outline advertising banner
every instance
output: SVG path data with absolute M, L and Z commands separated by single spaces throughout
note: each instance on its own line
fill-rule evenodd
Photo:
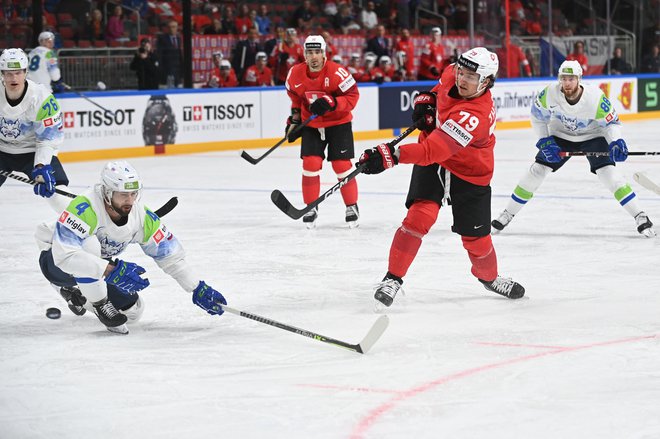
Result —
M 647 77 L 642 77 L 637 79 L 638 87 L 637 86 L 638 106 L 638 112 L 656 111 L 660 110 L 660 77 L 651 78 Z
M 378 88 L 378 116 L 379 114 L 378 125 L 379 129 L 407 127 L 411 125 L 412 110 L 413 108 L 412 103 L 417 94 L 421 91 L 425 91 L 429 90 L 435 85 L 435 81 L 426 81 L 424 82 L 407 83 L 404 85 L 393 85 L 389 84 Z

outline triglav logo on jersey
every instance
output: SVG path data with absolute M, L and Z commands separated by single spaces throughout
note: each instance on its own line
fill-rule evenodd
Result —
M 10 137 L 16 139 L 21 133 L 20 120 L 13 121 L 3 118 L 5 117 L 0 117 L 0 133 L 4 137 L 8 138 Z
M 176 135 L 178 128 L 172 108 L 166 95 L 155 95 L 150 97 L 145 112 L 142 126 L 145 145 L 155 145 L 174 144 Z

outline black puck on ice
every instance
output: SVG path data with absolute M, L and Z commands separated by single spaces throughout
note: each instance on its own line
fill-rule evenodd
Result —
M 46 311 L 46 316 L 51 319 L 58 319 L 61 317 L 61 313 L 60 309 L 56 308 L 48 308 Z

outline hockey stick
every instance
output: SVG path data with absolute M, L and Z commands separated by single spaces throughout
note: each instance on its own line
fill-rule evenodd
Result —
M 377 319 L 361 342 L 357 344 L 352 344 L 303 329 L 260 316 L 235 309 L 223 304 L 216 302 L 219 305 L 227 312 L 288 331 L 326 343 L 353 351 L 362 354 L 368 352 L 381 336 L 389 325 L 389 319 L 387 315 L 382 315 Z
M 581 156 L 608 156 L 610 152 L 593 152 L 578 151 L 574 152 L 561 152 L 558 154 L 562 157 Z M 628 156 L 637 156 L 656 155 L 660 155 L 660 151 L 643 152 L 639 151 L 628 152 Z
M 341 180 L 329 189 L 318 198 L 303 208 L 299 209 L 295 208 L 287 198 L 277 189 L 271 193 L 271 200 L 279 209 L 292 219 L 297 220 L 313 209 L 330 196 L 362 172 L 364 168 L 365 164 L 358 164 L 355 170 Z M 415 124 L 404 131 L 397 137 L 389 142 L 387 145 L 394 146 L 418 128 Z
M 261 156 L 257 158 L 250 156 L 244 149 L 241 153 L 241 157 L 250 163 L 254 165 L 258 163 L 288 139 L 288 135 L 286 135 L 267 151 Z M 301 130 L 317 117 L 317 115 L 312 115 L 293 130 L 290 134 L 294 134 L 299 132 Z
M 83 94 L 73 89 L 72 87 L 65 83 L 62 83 L 62 86 L 68 91 L 70 91 L 76 94 L 102 110 L 107 113 L 109 113 L 113 118 L 115 113 L 111 111 L 89 98 Z
M 177 206 L 178 202 L 178 197 L 173 197 L 162 206 L 153 212 L 159 217 L 162 217 L 166 215 Z M 0 175 L 20 181 L 34 186 L 38 184 L 36 181 L 23 177 L 14 174 L 9 171 L 0 170 Z M 70 193 L 60 189 L 55 188 L 55 193 L 71 198 L 75 198 L 78 196 L 76 194 Z
M 633 179 L 642 186 L 651 191 L 659 195 L 660 195 L 660 185 L 651 180 L 642 172 L 635 172 L 633 175 Z

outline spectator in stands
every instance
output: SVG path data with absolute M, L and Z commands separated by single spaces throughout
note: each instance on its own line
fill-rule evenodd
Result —
M 588 59 L 584 51 L 584 43 L 581 41 L 576 41 L 574 44 L 574 51 L 566 57 L 566 60 L 575 60 L 579 62 L 583 70 L 583 75 L 587 76 L 588 70 Z
M 412 41 L 410 38 L 410 31 L 406 28 L 402 28 L 399 32 L 399 36 L 394 48 L 395 52 L 402 51 L 406 53 L 406 66 L 405 64 L 406 76 L 408 78 L 413 78 L 414 62 L 414 46 Z
M 251 20 L 249 16 L 250 10 L 247 4 L 241 4 L 239 8 L 239 12 L 237 17 L 235 19 L 235 26 L 237 31 L 236 34 L 243 35 L 247 34 L 248 30 L 254 27 L 254 25 Z
M 92 41 L 100 41 L 105 39 L 104 34 L 103 18 L 102 13 L 99 9 L 94 9 L 91 14 L 87 17 L 87 21 L 83 35 L 85 39 L 88 39 Z
M 643 58 L 640 69 L 642 73 L 660 73 L 660 46 L 656 45 L 653 45 L 649 53 Z
M 313 25 L 314 12 L 312 9 L 310 0 L 304 0 L 301 6 L 300 6 L 295 10 L 291 21 L 291 25 L 299 29 L 304 33 L 309 32 Z
M 130 69 L 136 72 L 136 74 L 138 81 L 138 90 L 155 90 L 159 88 L 159 78 L 158 61 L 155 54 L 153 53 L 150 38 L 143 38 L 140 43 L 140 47 L 138 48 L 130 65 Z
M 331 34 L 327 31 L 322 31 L 321 35 L 324 40 L 326 44 L 326 57 L 331 60 L 334 56 L 338 54 L 338 50 L 332 42 L 332 38 Z
M 166 84 L 168 88 L 180 86 L 182 78 L 182 48 L 181 39 L 178 35 L 178 25 L 176 21 L 172 20 L 168 23 L 166 33 L 160 34 L 157 40 L 157 56 L 159 64 L 161 76 L 160 80 L 162 84 Z
M 148 9 L 149 9 L 147 0 L 123 0 L 122 5 L 133 10 L 137 10 L 137 11 L 141 17 L 146 17 L 148 13 Z
M 338 13 L 337 2 L 334 0 L 322 0 L 322 9 L 324 14 L 329 17 L 333 17 Z
M 113 41 L 122 42 L 130 41 L 125 34 L 124 28 L 123 15 L 123 10 L 121 6 L 117 5 L 113 10 L 113 14 L 108 20 L 105 33 L 105 38 L 108 43 Z
M 242 84 L 244 86 L 273 86 L 274 84 L 272 73 L 271 69 L 267 65 L 268 58 L 265 52 L 258 52 L 256 55 L 256 61 L 255 65 L 249 67 L 245 72 Z
M 286 36 L 285 29 L 283 26 L 277 26 L 275 32 L 275 36 L 264 43 L 266 53 L 269 57 L 273 56 L 276 46 L 283 42 Z
M 224 17 L 222 20 L 222 26 L 226 33 L 232 35 L 238 34 L 235 21 L 234 9 L 231 7 L 226 7 Z
M 441 42 L 442 38 L 442 30 L 438 27 L 433 27 L 431 30 L 431 40 L 424 45 L 420 59 L 420 68 L 418 74 L 418 80 L 438 80 L 442 71 L 444 55 L 444 47 Z
M 378 59 L 382 56 L 390 56 L 392 48 L 392 43 L 390 39 L 386 37 L 386 33 L 385 26 L 381 24 L 376 27 L 374 37 L 368 40 L 367 43 L 366 52 L 372 52 Z
M 374 28 L 378 25 L 378 19 L 377 15 L 375 11 L 375 3 L 372 1 L 368 1 L 366 8 L 363 9 L 360 14 L 360 20 L 363 29 L 370 30 Z
M 613 58 L 609 59 L 609 71 L 607 65 L 605 65 L 605 74 L 616 75 L 629 74 L 633 72 L 632 66 L 623 58 L 623 49 L 620 47 L 615 47 L 613 54 Z
M 269 59 L 269 66 L 273 69 L 276 84 L 280 85 L 284 84 L 289 70 L 294 65 L 305 61 L 303 48 L 298 42 L 296 29 L 287 28 L 284 41 L 278 43 L 275 47 Z
M 223 28 L 221 20 L 216 18 L 217 19 L 213 19 L 212 24 L 204 29 L 203 32 L 204 35 L 218 35 L 225 34 L 227 33 L 225 29 Z
M 348 34 L 352 30 L 360 30 L 360 25 L 356 21 L 354 16 L 350 5 L 346 3 L 342 3 L 339 7 L 339 12 L 335 15 L 334 20 L 334 29 L 341 32 L 343 34 Z
M 270 34 L 271 30 L 271 20 L 268 14 L 268 8 L 266 4 L 261 4 L 259 7 L 259 13 L 255 19 L 255 20 L 259 34 L 262 35 Z
M 238 41 L 235 46 L 233 54 L 232 63 L 235 69 L 238 78 L 242 78 L 247 68 L 255 64 L 256 54 L 263 51 L 263 47 L 259 40 L 259 35 L 255 27 L 248 29 L 247 38 Z
M 506 45 L 495 50 L 499 60 L 498 78 L 518 78 L 524 75 L 526 77 L 531 77 L 532 75 L 530 64 L 521 47 L 513 43 L 509 43 L 509 51 L 507 51 Z M 509 66 L 508 70 L 509 70 L 507 75 L 507 65 Z

